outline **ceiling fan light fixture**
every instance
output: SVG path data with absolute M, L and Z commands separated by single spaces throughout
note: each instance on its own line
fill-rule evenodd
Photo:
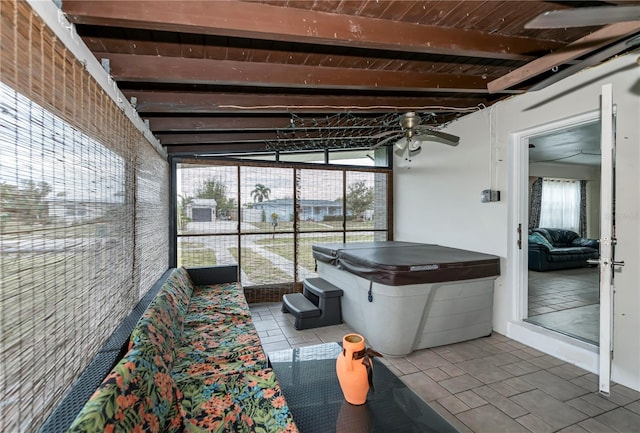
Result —
M 421 152 L 422 148 L 423 147 L 419 146 L 415 149 L 409 149 L 408 154 L 409 157 L 413 157 L 417 155 Z
M 405 147 L 407 146 L 408 140 L 407 138 L 400 138 L 394 145 L 394 147 L 399 151 L 404 151 Z
M 408 147 L 409 152 L 415 152 L 420 151 L 421 147 L 421 145 L 419 141 L 410 141 Z

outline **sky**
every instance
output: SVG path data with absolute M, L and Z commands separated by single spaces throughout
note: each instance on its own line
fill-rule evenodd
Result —
M 69 200 L 108 202 L 120 202 L 124 200 L 123 193 L 125 189 L 125 164 L 123 158 L 45 109 L 12 89 L 12 88 L 0 82 L 0 182 L 20 186 L 24 181 L 45 182 L 53 188 L 48 198 L 62 196 Z

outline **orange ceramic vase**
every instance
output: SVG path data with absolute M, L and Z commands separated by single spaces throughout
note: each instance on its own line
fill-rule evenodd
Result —
M 365 340 L 360 334 L 348 334 L 343 337 L 343 351 L 338 357 L 336 363 L 336 369 L 339 382 L 346 401 L 351 404 L 356 405 L 363 405 L 366 401 L 367 395 L 369 388 L 368 376 L 366 367 L 363 363 L 362 355 L 365 350 Z

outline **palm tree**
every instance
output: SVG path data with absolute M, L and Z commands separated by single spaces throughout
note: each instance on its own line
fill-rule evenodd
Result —
M 268 200 L 269 199 L 269 195 L 271 191 L 270 188 L 269 188 L 262 184 L 256 184 L 255 189 L 251 192 L 254 202 L 259 202 L 259 203 L 263 202 L 264 199 Z

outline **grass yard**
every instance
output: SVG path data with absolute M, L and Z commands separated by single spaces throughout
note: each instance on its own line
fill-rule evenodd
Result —
M 283 244 L 276 244 L 272 245 L 270 244 L 264 245 L 264 248 L 271 252 L 280 256 L 293 262 L 294 256 L 293 245 L 291 242 L 287 245 Z M 313 258 L 311 248 L 306 248 L 302 247 L 299 251 L 300 252 L 298 265 L 308 270 L 313 271 L 315 265 L 315 261 Z
M 252 284 L 271 284 L 281 282 L 289 282 L 293 281 L 293 276 L 276 267 L 273 263 L 251 249 L 242 248 L 242 269 L 247 275 Z M 229 248 L 229 252 L 238 260 L 238 247 Z
M 298 265 L 312 272 L 315 267 L 315 259 L 313 258 L 311 246 L 314 243 L 338 242 L 342 242 L 342 235 L 330 235 L 328 236 L 321 236 L 307 237 L 300 239 L 299 246 L 299 250 Z M 263 239 L 256 242 L 269 251 L 279 255 L 288 260 L 294 262 L 294 255 L 293 242 L 292 238 L 278 238 L 274 239 Z
M 205 248 L 205 244 L 201 243 L 187 242 L 180 242 L 178 245 L 178 260 L 177 258 L 178 265 L 191 266 L 212 266 L 216 265 L 216 259 L 214 251 L 209 248 Z
M 323 221 L 319 222 L 309 221 L 299 221 L 298 226 L 298 230 L 302 232 L 307 231 L 312 231 L 325 230 L 329 231 L 338 230 L 342 230 L 342 221 Z M 347 227 L 350 229 L 373 229 L 373 221 L 347 221 Z M 279 221 L 275 229 L 276 232 L 289 232 L 293 231 L 293 222 L 287 221 Z M 271 222 L 254 222 L 250 223 L 261 231 L 272 232 L 274 227 Z
M 2 277 L 2 287 L 0 291 L 0 321 L 2 326 L 4 359 L 1 376 L 10 386 L 3 387 L 3 414 L 10 418 L 17 419 L 33 410 L 34 399 L 21 397 L 30 394 L 35 383 L 32 379 L 40 377 L 47 379 L 39 394 L 37 404 L 47 405 L 61 397 L 65 389 L 61 384 L 70 384 L 77 378 L 76 373 L 86 367 L 78 353 L 94 350 L 96 345 L 106 340 L 112 330 L 103 324 L 115 322 L 111 316 L 124 317 L 130 310 L 133 299 L 131 291 L 131 270 L 125 266 L 111 266 L 119 261 L 115 255 L 119 253 L 120 263 L 126 263 L 129 258 L 117 251 L 91 251 L 79 249 L 61 252 L 53 251 L 25 253 L 1 253 L 0 258 L 0 273 Z M 128 289 L 125 294 L 120 288 Z
M 45 224 L 31 224 L 20 221 L 3 221 L 0 225 L 0 232 L 4 240 L 18 240 L 27 236 L 37 236 L 43 239 L 85 238 L 99 237 L 103 237 L 107 235 L 109 230 L 109 224 L 106 222 L 97 222 L 94 220 L 89 220 L 81 222 L 74 222 L 73 224 L 60 220 L 52 220 Z

